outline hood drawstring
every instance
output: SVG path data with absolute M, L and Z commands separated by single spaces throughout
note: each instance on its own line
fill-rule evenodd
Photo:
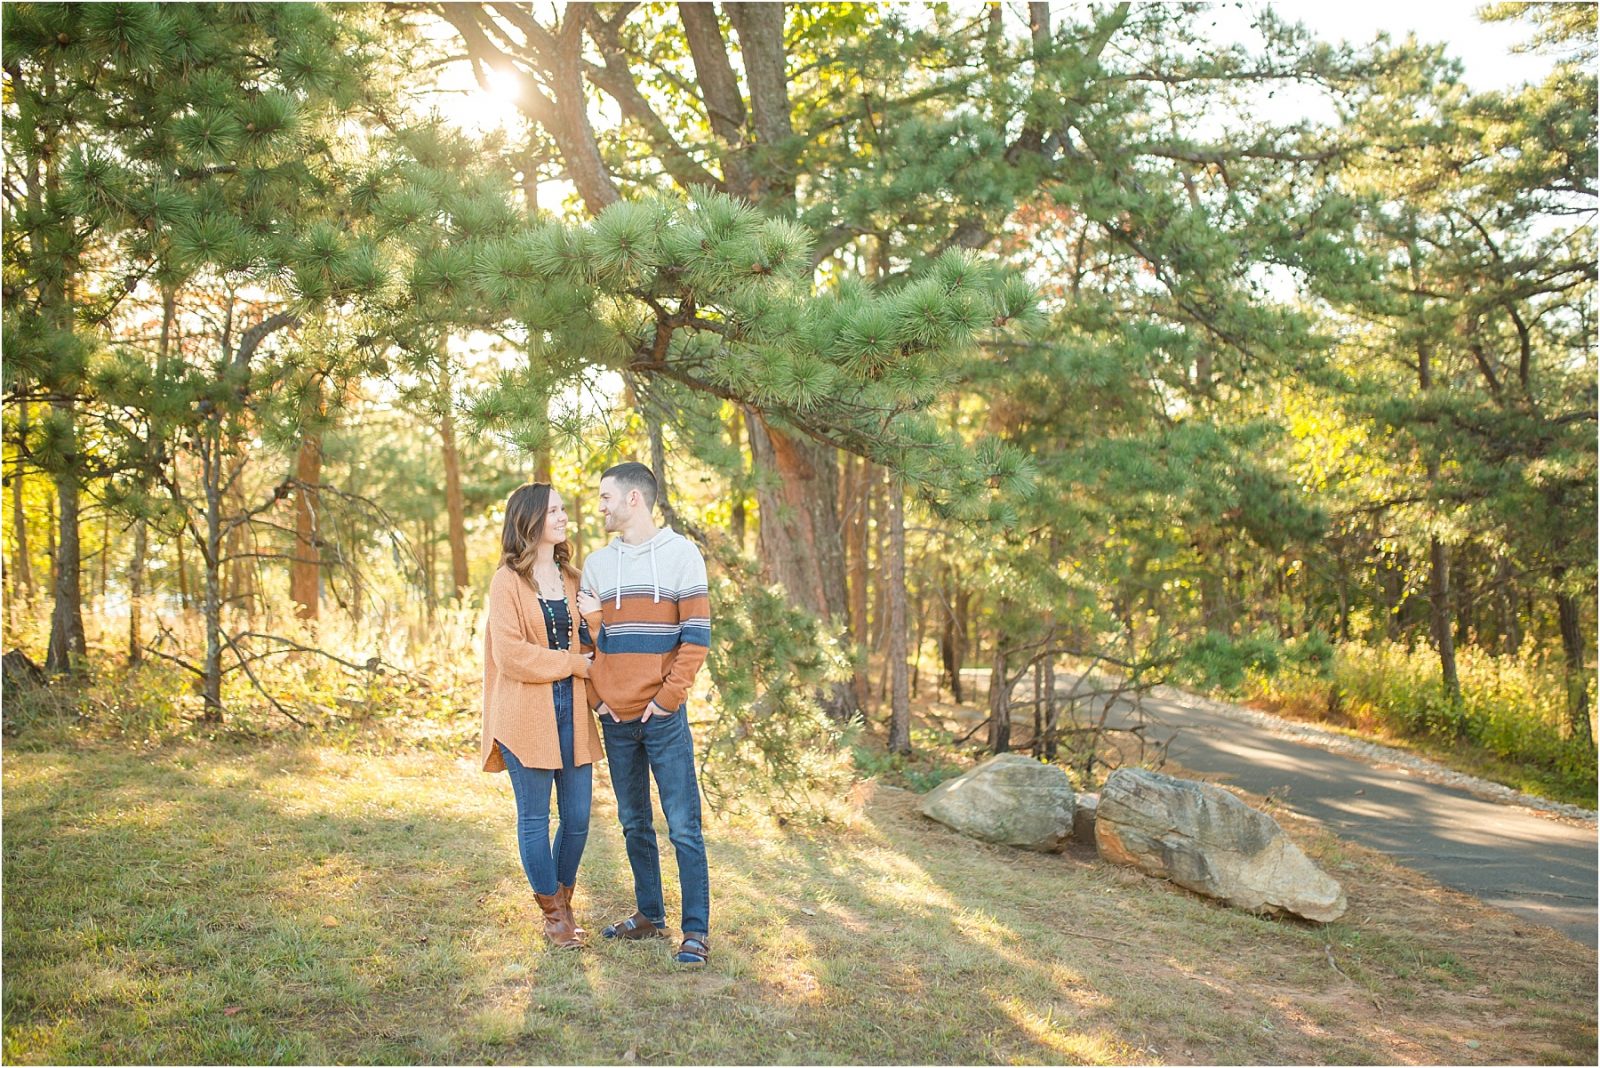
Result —
M 648 544 L 652 571 L 653 603 L 660 603 L 661 595 L 657 557 L 657 543 L 662 540 L 660 535 L 668 528 L 664 528 Z M 612 544 L 616 548 L 617 566 L 616 593 L 613 606 L 620 609 L 622 604 L 623 560 L 623 547 L 627 544 L 618 537 Z

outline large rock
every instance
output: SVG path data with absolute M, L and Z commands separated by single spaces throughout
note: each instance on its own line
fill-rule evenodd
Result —
M 963 833 L 990 842 L 1046 852 L 1061 850 L 1072 835 L 1076 794 L 1063 770 L 1019 754 L 1000 754 L 959 777 L 943 783 L 927 794 L 919 806 L 922 813 Z
M 1079 793 L 1075 800 L 1074 824 L 1073 837 L 1079 844 L 1091 845 L 1095 843 L 1095 825 L 1099 802 L 1099 793 Z
M 1284 833 L 1275 821 L 1219 787 L 1138 769 L 1118 769 L 1102 788 L 1095 829 L 1097 850 L 1104 859 L 1134 867 L 1236 907 L 1259 912 L 1286 912 L 1323 923 L 1337 919 L 1348 907 L 1341 885 L 1318 868 Z

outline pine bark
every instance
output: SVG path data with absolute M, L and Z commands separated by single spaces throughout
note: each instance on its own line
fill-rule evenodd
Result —
M 730 536 L 740 553 L 744 553 L 747 524 L 746 494 L 745 489 L 746 482 L 743 467 L 743 418 L 741 413 L 735 408 L 729 424 L 729 432 L 736 454 L 739 458 L 740 470 L 733 487 L 733 501 L 730 511 Z
M 1500 616 L 1500 652 L 1515 655 L 1520 649 L 1523 639 L 1519 599 L 1514 570 L 1509 560 L 1503 556 L 1497 559 L 1497 603 Z
M 203 614 L 206 648 L 202 670 L 203 722 L 220 723 L 223 716 L 221 693 L 222 676 L 221 565 L 223 536 L 221 431 L 214 418 L 207 428 L 201 450 L 203 488 L 205 495 L 205 525 L 203 550 L 204 580 Z
M 794 170 L 791 161 L 793 129 L 787 86 L 787 59 L 783 37 L 787 4 L 731 2 L 723 5 L 739 38 L 740 53 L 750 91 L 750 107 L 756 145 L 762 165 L 754 170 L 754 199 L 793 211 L 795 191 Z
M 763 562 L 770 576 L 784 587 L 794 603 L 836 626 L 844 622 L 848 615 L 843 546 L 836 506 L 838 474 L 833 450 L 792 432 L 774 426 L 755 413 L 747 412 L 756 467 L 771 472 L 774 477 L 757 488 L 761 519 L 759 544 Z M 844 721 L 859 711 L 850 681 L 831 684 L 823 695 L 824 704 L 831 716 Z
M 447 529 L 451 560 L 451 597 L 459 601 L 465 594 L 469 582 L 460 463 L 453 417 L 453 392 L 448 374 L 445 374 L 441 383 L 443 407 L 439 427 L 446 487 Z
M 897 484 L 891 484 L 888 491 L 889 555 L 886 571 L 889 606 L 888 656 L 891 670 L 891 712 L 888 748 L 891 753 L 907 754 L 911 752 L 909 733 L 910 714 L 907 672 L 907 644 L 908 632 L 905 563 L 904 488 Z
M 850 634 L 855 650 L 856 668 L 851 682 L 859 707 L 865 707 L 870 687 L 867 670 L 868 626 L 868 523 L 867 519 L 870 461 L 863 456 L 857 461 L 845 460 L 850 473 L 844 498 L 847 502 L 847 540 Z
M 1462 699 L 1456 661 L 1450 593 L 1449 552 L 1437 535 L 1430 538 L 1430 623 L 1441 667 L 1441 678 L 1448 697 L 1453 705 L 1459 705 Z M 1432 347 L 1425 339 L 1417 343 L 1417 365 L 1419 389 L 1426 396 L 1433 388 Z M 1438 454 L 1430 450 L 1427 460 L 1427 480 L 1430 488 L 1436 488 L 1441 474 Z M 1410 246 L 1412 283 L 1416 288 L 1422 287 L 1418 272 L 1419 253 L 1414 239 Z
M 321 479 L 322 444 L 320 432 L 308 432 L 303 439 L 296 461 L 296 532 L 291 569 L 291 597 L 295 604 L 295 615 L 310 622 L 319 619 L 321 554 L 320 517 L 317 488 Z
M 20 593 L 24 600 L 31 603 L 35 595 L 35 584 L 32 572 L 25 509 L 25 469 L 20 457 L 11 478 L 12 504 L 12 518 L 15 531 L 13 564 L 11 569 L 13 584 L 13 597 Z M 29 431 L 29 404 L 26 400 L 19 402 L 17 430 L 19 437 L 25 440 Z
M 148 549 L 148 520 L 141 516 L 134 523 L 134 543 L 129 568 L 129 606 L 128 661 L 130 666 L 138 665 L 143 659 L 142 636 L 142 617 L 144 597 L 145 568 Z
M 66 400 L 53 403 L 59 415 L 70 456 L 68 467 L 55 475 L 54 480 L 59 507 L 54 596 L 46 668 L 51 673 L 63 674 L 76 671 L 78 662 L 86 656 L 86 639 L 82 615 L 79 487 L 76 474 L 70 467 L 76 460 L 77 443 L 74 401 Z
M 1580 606 L 1576 597 L 1566 593 L 1558 593 L 1555 598 L 1564 657 L 1567 719 L 1572 737 L 1595 740 L 1590 721 L 1588 687 L 1591 676 L 1584 659 L 1589 645 L 1584 641 Z M 1555 577 L 1559 584 L 1565 569 L 1558 569 Z
M 187 528 L 181 528 L 176 540 L 176 566 L 180 608 L 185 614 L 192 608 L 192 602 L 188 563 L 184 546 L 187 538 Z
M 988 742 L 989 750 L 995 754 L 1009 752 L 1011 745 L 1011 717 L 1008 651 L 1003 637 L 997 633 L 991 660 L 991 672 L 989 688 L 989 719 Z M 1009 608 L 1009 603 L 1001 601 L 996 618 L 1004 618 Z
M 58 509 L 51 625 L 45 670 L 60 674 L 76 671 L 78 661 L 87 656 L 81 597 L 80 492 L 77 470 L 79 460 L 76 404 L 67 383 L 56 383 L 63 399 L 53 401 L 63 438 L 64 463 L 61 470 L 53 473 Z M 72 291 L 66 281 L 70 268 L 63 268 L 62 275 L 44 285 L 42 296 L 45 314 L 50 317 L 55 328 L 67 333 L 73 329 Z M 45 219 L 40 204 L 41 193 L 56 202 L 59 189 L 56 152 L 50 152 L 41 184 L 37 166 L 30 175 L 28 197 L 35 221 Z M 32 236 L 34 254 L 48 256 L 56 250 L 48 232 L 35 232 Z M 45 72 L 46 90 L 53 94 L 55 87 L 55 71 L 47 62 Z M 74 226 L 72 220 L 66 218 L 59 225 Z

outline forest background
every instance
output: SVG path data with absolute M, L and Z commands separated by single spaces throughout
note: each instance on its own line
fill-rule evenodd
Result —
M 5 644 L 82 683 L 6 707 L 8 732 L 70 711 L 81 726 L 159 737 L 174 732 L 400 729 L 460 749 L 477 730 L 476 627 L 508 490 L 547 478 L 568 498 L 579 556 L 601 543 L 591 493 L 599 470 L 625 457 L 652 463 L 666 484 L 662 513 L 712 559 L 717 613 L 704 743 L 712 783 L 757 773 L 792 801 L 863 769 L 926 785 L 958 768 L 963 744 L 1028 749 L 1092 782 L 1128 753 L 1094 726 L 1098 699 L 1167 682 L 1226 692 L 1414 745 L 1512 784 L 1592 806 L 1595 787 L 1595 47 L 1592 5 L 1496 5 L 1483 14 L 1549 61 L 1543 80 L 1473 93 L 1445 48 L 1413 40 L 1330 46 L 1268 8 L 1224 11 L 1249 31 L 1220 44 L 1207 6 L 576 5 L 563 9 L 405 3 L 367 6 L 11 5 L 5 21 Z

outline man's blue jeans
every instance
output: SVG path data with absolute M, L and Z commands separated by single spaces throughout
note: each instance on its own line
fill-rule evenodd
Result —
M 709 935 L 709 875 L 701 822 L 701 803 L 695 771 L 693 745 L 685 708 L 670 715 L 655 715 L 649 720 L 616 722 L 608 716 L 601 717 L 607 758 L 635 886 L 637 908 L 642 915 L 660 927 L 666 924 L 657 838 L 653 824 L 648 780 L 653 773 L 678 864 L 682 895 L 682 931 Z

